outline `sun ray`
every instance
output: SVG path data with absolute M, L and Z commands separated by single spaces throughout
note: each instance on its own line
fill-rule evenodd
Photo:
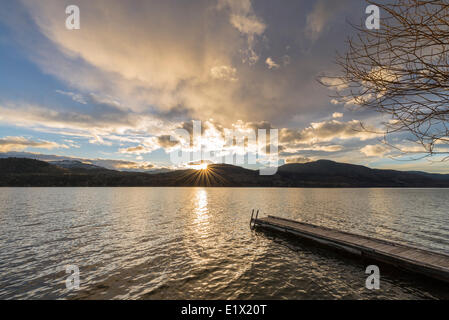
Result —
M 183 185 L 206 186 L 204 187 L 219 186 L 224 186 L 230 183 L 220 172 L 221 171 L 219 165 L 207 165 L 202 164 L 204 169 L 197 169 L 197 165 L 193 168 L 188 169 L 178 180 L 179 184 Z

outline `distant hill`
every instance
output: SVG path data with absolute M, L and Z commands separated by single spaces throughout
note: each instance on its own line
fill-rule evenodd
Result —
M 98 170 L 103 169 L 130 172 L 162 173 L 172 171 L 168 168 L 143 168 L 128 166 L 127 165 L 133 163 L 129 161 L 122 161 L 99 159 L 87 159 L 64 156 L 52 155 L 36 153 L 24 152 L 11 151 L 9 152 L 0 152 L 0 159 L 9 158 L 24 158 L 44 161 L 65 168 L 74 169 L 72 168 L 85 169 L 94 169 L 93 166 Z M 123 163 L 123 167 L 119 165 Z
M 287 164 L 280 167 L 275 175 L 269 176 L 261 176 L 257 170 L 251 170 L 236 166 L 224 164 L 217 164 L 209 165 L 208 171 L 186 170 L 181 170 L 159 173 L 125 172 L 106 169 L 101 167 L 76 161 L 59 161 L 50 163 L 37 160 L 21 158 L 6 158 L 0 160 L 0 186 L 61 186 L 87 186 L 91 187 L 108 186 L 187 186 L 240 187 L 449 187 L 449 175 L 429 174 L 431 173 L 372 169 L 367 167 L 324 160 L 300 164 Z
M 317 186 L 318 184 L 326 186 L 359 187 L 411 187 L 434 186 L 448 186 L 449 179 L 449 175 L 433 174 L 422 172 L 415 172 L 388 170 L 372 169 L 364 166 L 342 163 L 326 160 L 318 160 L 318 161 L 300 164 L 287 164 L 279 167 L 278 174 L 295 185 L 302 184 L 306 186 L 312 185 Z
M 37 174 L 58 175 L 63 174 L 67 172 L 65 169 L 55 166 L 47 162 L 29 159 L 21 158 L 7 158 L 5 159 L 0 159 L 0 175 L 18 175 Z
M 111 171 L 111 170 L 98 166 L 89 163 L 85 163 L 77 160 L 64 160 L 60 161 L 49 161 L 48 163 L 60 168 L 67 169 L 71 172 L 74 173 L 76 172 L 81 173 L 86 172 L 91 173 L 94 171 Z
M 49 161 L 49 163 L 55 166 L 62 168 L 73 170 L 106 170 L 108 169 L 102 167 L 91 164 L 84 163 L 80 161 L 74 160 L 63 160 L 61 161 Z

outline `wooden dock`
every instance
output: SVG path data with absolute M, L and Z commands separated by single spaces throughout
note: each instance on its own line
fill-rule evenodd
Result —
M 449 256 L 442 254 L 382 240 L 336 230 L 272 216 L 258 218 L 258 212 L 256 217 L 251 217 L 251 227 L 256 228 L 260 227 L 287 233 L 330 247 L 339 249 L 350 253 L 359 256 L 382 262 L 390 265 L 437 279 L 445 281 L 449 283 Z

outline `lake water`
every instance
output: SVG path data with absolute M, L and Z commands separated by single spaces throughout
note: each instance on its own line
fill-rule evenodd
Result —
M 49 299 L 60 298 L 91 299 L 368 299 L 425 299 L 430 298 L 449 299 L 449 291 L 446 285 L 389 268 L 381 268 L 381 289 L 373 292 L 365 288 L 365 273 L 366 263 L 274 233 L 251 231 L 248 224 L 252 208 L 261 208 L 261 216 L 271 214 L 433 250 L 449 254 L 449 189 L 315 189 L 237 188 L 1 188 L 0 193 L 0 299 L 21 298 Z M 80 271 L 80 289 L 71 291 L 66 288 L 66 265 L 77 265 Z

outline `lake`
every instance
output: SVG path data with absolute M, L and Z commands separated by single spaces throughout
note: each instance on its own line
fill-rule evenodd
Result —
M 365 262 L 322 248 L 303 243 L 294 238 L 277 234 L 250 230 L 249 221 L 252 208 L 259 208 L 262 216 L 270 214 L 415 246 L 449 254 L 449 189 L 300 189 L 254 188 L 1 188 L 0 193 L 0 299 L 54 299 L 58 298 L 83 299 L 431 299 L 449 299 L 449 291 L 446 285 L 391 268 L 380 267 L 381 282 L 379 291 L 365 289 Z M 80 290 L 66 289 L 66 265 L 73 265 L 79 268 Z

